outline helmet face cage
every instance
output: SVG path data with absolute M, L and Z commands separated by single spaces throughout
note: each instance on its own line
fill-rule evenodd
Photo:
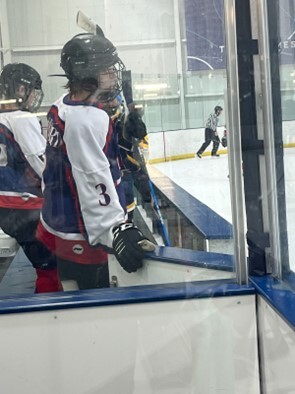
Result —
M 34 88 L 31 92 L 29 96 L 25 102 L 24 105 L 23 109 L 27 110 L 30 112 L 37 112 L 43 100 L 44 94 L 43 90 Z
M 99 72 L 98 78 L 97 95 L 98 99 L 102 102 L 106 102 L 114 100 L 118 96 L 122 90 L 122 72 L 126 69 L 120 58 L 116 63 L 106 69 Z M 113 79 L 115 83 L 113 85 L 105 88 L 101 82 L 102 74 L 108 75 L 110 81 Z
M 61 58 L 61 66 L 65 72 L 70 84 L 79 84 L 82 89 L 90 92 L 96 95 L 99 100 L 103 102 L 112 100 L 119 94 L 122 89 L 122 72 L 125 68 L 123 63 L 118 56 L 116 49 L 112 43 L 106 37 L 89 34 L 79 34 L 66 43 L 62 51 Z M 100 76 L 108 73 L 116 83 L 105 89 L 100 81 Z
M 42 82 L 40 75 L 34 68 L 22 63 L 13 63 L 5 66 L 2 71 L 0 77 L 0 92 L 2 99 L 11 100 L 16 100 L 16 101 L 21 109 L 33 112 L 39 108 L 43 99 Z

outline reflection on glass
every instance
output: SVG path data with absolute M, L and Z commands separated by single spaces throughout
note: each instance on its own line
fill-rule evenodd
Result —
M 116 46 L 119 55 L 127 70 L 131 70 L 130 83 L 133 91 L 112 97 L 107 94 L 116 81 L 107 82 L 104 95 L 92 92 L 91 100 L 99 102 L 108 115 L 125 153 L 120 153 L 121 175 L 127 198 L 126 207 L 129 219 L 134 221 L 152 242 L 159 245 L 169 244 L 163 235 L 166 230 L 172 247 L 195 251 L 221 253 L 216 259 L 229 261 L 232 266 L 232 242 L 230 192 L 227 147 L 219 144 L 224 134 L 227 115 L 226 102 L 226 64 L 225 57 L 223 1 L 216 1 L 213 7 L 209 7 L 206 0 L 199 1 L 185 0 L 179 1 L 179 13 L 171 1 L 159 2 L 155 0 L 147 4 L 146 0 L 130 2 L 133 6 L 122 9 L 119 1 L 107 2 L 94 0 L 87 3 L 83 12 L 99 25 L 108 39 Z M 2 64 L 25 63 L 35 67 L 40 73 L 43 82 L 44 98 L 38 114 L 41 122 L 43 136 L 47 138 L 47 167 L 43 175 L 45 190 L 45 204 L 43 208 L 43 229 L 39 230 L 38 239 L 57 256 L 57 260 L 66 259 L 66 253 L 61 243 L 52 244 L 52 235 L 68 234 L 66 219 L 71 222 L 71 232 L 80 239 L 71 249 L 79 258 L 86 249 L 79 244 L 81 240 L 91 248 L 103 243 L 101 238 L 92 234 L 101 225 L 97 216 L 88 212 L 82 202 L 82 194 L 86 193 L 90 183 L 80 183 L 74 173 L 82 162 L 87 168 L 86 174 L 94 170 L 86 165 L 95 144 L 85 145 L 77 138 L 67 140 L 58 118 L 66 123 L 61 110 L 55 120 L 53 103 L 68 91 L 73 65 L 69 60 L 61 57 L 61 51 L 67 41 L 83 31 L 76 25 L 73 9 L 78 9 L 78 2 L 66 1 L 61 3 L 58 15 L 52 15 L 53 0 L 42 4 L 42 10 L 33 6 L 35 2 L 13 0 L 0 3 L 5 20 L 1 20 L 2 44 Z M 204 141 L 208 120 L 218 107 L 223 108 L 213 129 L 217 154 L 212 158 L 209 148 L 203 152 L 202 160 L 194 155 Z M 87 95 L 81 96 L 79 90 L 71 92 L 63 104 L 66 108 L 90 99 Z M 107 182 L 96 182 L 96 192 L 100 196 L 97 200 L 101 207 L 109 204 L 108 194 L 104 187 Z M 108 63 L 104 70 L 106 76 L 114 80 L 121 79 L 122 66 L 110 71 Z M 75 64 L 80 73 L 81 81 L 85 77 L 86 63 Z M 119 157 L 106 157 L 112 168 L 112 176 L 115 172 L 114 165 Z M 64 195 L 64 185 L 73 174 L 73 183 Z M 130 23 L 129 29 L 122 29 L 122 14 Z M 126 163 L 130 158 L 137 171 L 126 169 Z M 60 184 L 51 184 L 54 171 L 58 174 Z M 220 277 L 212 269 L 205 278 Z M 52 199 L 55 192 L 60 201 L 48 201 L 49 194 Z M 204 259 L 193 254 L 191 258 L 198 263 Z M 76 267 L 70 264 L 63 268 L 63 273 Z M 25 23 L 23 15 L 30 15 L 30 24 Z M 66 161 L 70 163 L 67 173 L 62 167 Z M 120 210 L 120 218 L 107 230 L 123 221 Z M 54 228 L 50 235 L 44 235 L 49 227 Z M 127 120 L 128 111 L 135 115 Z M 77 196 L 77 205 L 70 205 Z M 153 186 L 149 183 L 147 175 L 153 180 Z M 64 149 L 55 154 L 64 143 Z M 104 129 L 98 122 L 97 129 Z M 92 198 L 83 196 L 87 202 Z M 231 271 L 224 276 L 233 276 Z M 91 74 L 92 83 L 96 76 Z M 49 210 L 52 217 L 46 216 Z M 78 206 L 79 215 L 75 210 Z
M 295 213 L 294 199 L 295 183 L 294 177 L 295 159 L 295 152 L 294 148 L 295 138 L 294 132 L 295 116 L 294 106 L 295 102 L 294 87 L 295 89 L 295 27 L 294 23 L 295 13 L 295 0 L 283 0 L 278 3 L 279 15 L 279 27 L 280 41 L 279 45 L 280 63 L 280 73 L 281 93 L 282 107 L 283 129 L 284 155 L 285 179 L 287 218 L 288 239 L 290 268 L 295 272 L 295 230 L 293 217 Z

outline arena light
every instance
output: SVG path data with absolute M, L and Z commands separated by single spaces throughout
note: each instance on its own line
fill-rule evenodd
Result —
M 15 100 L 17 99 L 8 99 L 6 100 L 0 100 L 0 105 L 5 104 L 15 104 L 16 102 L 20 102 L 21 100 L 22 99 Z
M 137 84 L 134 86 L 135 90 L 140 90 L 153 91 L 157 91 L 168 88 L 168 84 L 166 83 L 160 83 L 156 84 Z
M 146 98 L 153 98 L 158 97 L 158 94 L 156 93 L 147 93 L 146 95 L 145 93 L 143 97 Z
M 48 114 L 48 112 L 35 112 L 37 113 L 33 113 L 32 115 L 39 116 L 40 117 L 45 116 L 45 118 Z

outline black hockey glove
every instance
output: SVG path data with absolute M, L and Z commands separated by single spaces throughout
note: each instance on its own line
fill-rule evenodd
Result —
M 130 112 L 128 115 L 124 125 L 124 130 L 123 134 L 125 139 L 129 140 L 133 138 L 142 139 L 147 135 L 147 133 L 146 126 L 141 117 L 137 112 Z
M 133 177 L 134 183 L 135 188 L 138 190 L 144 202 L 148 203 L 151 202 L 151 194 L 149 184 L 149 179 L 148 177 L 142 169 L 138 170 L 140 171 L 133 172 L 131 173 Z
M 223 147 L 227 147 L 227 137 L 223 136 L 221 140 L 221 143 Z
M 118 226 L 114 227 L 113 232 L 114 236 L 113 241 L 113 247 L 115 255 L 118 261 L 125 271 L 129 272 L 127 273 L 135 272 L 143 266 L 143 260 L 145 253 L 144 247 L 142 245 L 146 239 L 140 230 L 132 223 L 123 223 Z

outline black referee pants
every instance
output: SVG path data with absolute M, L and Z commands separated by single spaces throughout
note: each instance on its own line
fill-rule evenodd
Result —
M 211 155 L 216 155 L 220 143 L 220 139 L 219 138 L 212 129 L 208 128 L 205 128 L 205 140 L 204 142 L 198 151 L 197 154 L 202 154 L 212 141 L 213 143 L 213 147 L 211 153 Z

